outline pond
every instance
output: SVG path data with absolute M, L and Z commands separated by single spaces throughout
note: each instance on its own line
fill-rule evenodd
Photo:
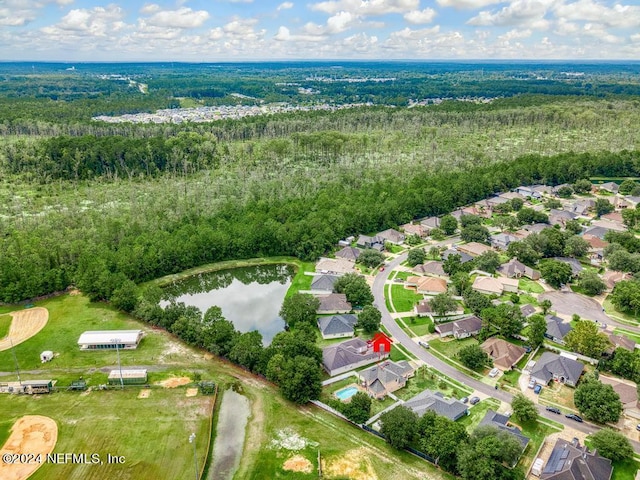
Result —
M 256 330 L 261 333 L 264 345 L 269 345 L 276 334 L 284 329 L 285 323 L 279 315 L 279 311 L 294 274 L 294 267 L 287 265 L 262 265 L 258 266 L 236 268 L 196 275 L 164 288 L 164 304 L 168 301 L 182 302 L 189 306 L 194 306 L 200 309 L 203 314 L 212 306 L 220 307 L 224 317 L 232 322 L 238 331 L 245 332 Z

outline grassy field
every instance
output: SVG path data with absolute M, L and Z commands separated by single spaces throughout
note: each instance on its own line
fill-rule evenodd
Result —
M 611 480 L 624 480 L 631 479 L 635 478 L 636 471 L 640 468 L 640 464 L 636 461 L 632 460 L 627 460 L 625 461 L 617 461 L 612 463 L 614 468 Z
M 79 295 L 64 295 L 37 302 L 37 306 L 49 309 L 49 319 L 42 331 L 14 348 L 20 369 L 25 370 L 39 369 L 55 373 L 68 372 L 73 369 L 81 371 L 91 368 L 107 367 L 117 365 L 117 355 L 115 351 L 81 351 L 77 345 L 77 341 L 81 333 L 87 330 L 116 330 L 141 329 L 146 333 L 137 349 L 120 352 L 122 366 L 139 365 L 154 365 L 160 363 L 171 364 L 175 356 L 167 346 L 170 338 L 166 332 L 152 329 L 103 303 L 90 303 L 86 297 Z M 15 364 L 11 351 L 2 351 L 0 355 L 0 371 L 15 371 Z M 41 364 L 39 356 L 43 350 L 51 350 L 56 355 L 52 362 Z
M 457 398 L 460 398 L 469 394 L 471 390 L 456 383 L 445 380 L 434 372 L 422 367 L 415 374 L 415 376 L 409 379 L 405 387 L 395 392 L 396 397 L 407 400 L 427 389 L 443 392 L 444 395 Z
M 536 294 L 543 293 L 545 289 L 541 285 L 536 282 L 529 279 L 523 279 L 525 278 L 519 280 L 519 284 L 518 288 L 523 291 Z
M 546 402 L 544 403 L 550 403 L 564 407 L 574 411 L 577 411 L 573 399 L 575 389 L 569 387 L 559 383 L 551 382 L 548 387 L 544 387 L 540 393 L 540 398 Z
M 473 338 L 469 338 L 458 340 L 452 339 L 445 341 L 441 339 L 434 339 L 429 342 L 432 349 L 434 349 L 441 353 L 447 357 L 451 358 L 455 358 L 458 351 L 464 347 L 471 345 L 478 344 L 477 340 Z
M 5 315 L 0 315 L 0 339 L 2 339 L 8 335 L 9 329 L 12 321 L 12 317 L 7 314 L 3 314 Z
M 416 275 L 412 272 L 400 271 L 396 271 L 394 277 L 393 275 L 394 280 L 396 278 L 405 280 L 411 276 L 415 276 Z
M 311 284 L 314 277 L 311 275 L 306 275 L 305 272 L 315 272 L 315 263 L 311 262 L 296 261 L 296 273 L 288 290 L 285 297 L 288 297 L 296 293 L 301 290 L 308 290 L 311 288 Z
M 433 324 L 432 320 L 428 317 L 423 317 L 414 316 L 410 317 L 402 318 L 406 324 L 417 336 L 421 336 L 425 335 L 429 333 L 429 327 Z
M 609 296 L 603 301 L 603 306 L 607 314 L 624 322 L 636 325 L 640 322 L 639 318 L 631 314 L 619 311 L 616 308 L 610 300 Z
M 518 464 L 526 470 L 535 460 L 535 456 L 545 437 L 562 430 L 561 428 L 557 428 L 538 422 L 526 422 L 518 423 L 517 419 L 512 417 L 512 421 L 520 428 L 525 436 L 529 437 L 530 441 L 524 454 Z
M 415 293 L 415 291 L 404 288 L 402 285 L 391 285 L 391 300 L 396 312 L 409 312 L 413 310 L 414 305 L 424 298 L 423 296 Z
M 125 464 L 84 465 L 80 464 L 44 464 L 31 478 L 35 480 L 48 478 L 87 479 L 122 478 L 138 479 L 183 478 L 185 471 L 193 472 L 193 446 L 187 441 L 191 432 L 196 433 L 197 456 L 201 465 L 205 456 L 213 397 L 185 397 L 185 389 L 153 389 L 148 399 L 137 399 L 138 388 L 124 390 L 94 391 L 87 395 L 75 392 L 54 394 L 34 397 L 5 395 L 2 400 L 3 417 L 12 424 L 23 415 L 44 415 L 52 418 L 58 425 L 58 439 L 54 452 L 97 453 L 104 459 L 107 454 L 125 456 Z

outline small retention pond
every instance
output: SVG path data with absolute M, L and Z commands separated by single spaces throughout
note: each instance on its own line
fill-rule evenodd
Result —
M 208 480 L 231 480 L 238 468 L 244 445 L 246 428 L 250 411 L 250 404 L 248 398 L 230 389 L 224 392 L 218 416 L 216 431 L 216 437 L 213 450 L 213 460 L 209 471 Z
M 278 264 L 236 268 L 196 275 L 164 288 L 164 301 L 182 302 L 189 306 L 194 306 L 200 309 L 203 314 L 212 306 L 220 307 L 225 318 L 233 322 L 235 328 L 241 332 L 257 330 L 261 333 L 264 345 L 269 345 L 276 334 L 284 329 L 284 322 L 279 315 L 279 311 L 294 274 L 294 266 Z

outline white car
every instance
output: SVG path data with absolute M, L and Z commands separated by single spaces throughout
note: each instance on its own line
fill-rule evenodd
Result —
M 528 385 L 528 388 L 533 389 L 536 385 L 536 381 L 533 379 L 531 379 Z
M 498 368 L 494 368 L 490 371 L 489 376 L 489 377 L 493 378 L 497 376 L 499 374 L 500 370 Z

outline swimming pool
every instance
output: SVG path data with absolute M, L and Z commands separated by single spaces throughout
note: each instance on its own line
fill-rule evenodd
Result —
M 339 398 L 339 399 L 343 401 L 348 399 L 350 398 L 358 392 L 358 388 L 353 386 L 349 386 L 351 387 L 347 387 L 335 392 L 335 396 Z

